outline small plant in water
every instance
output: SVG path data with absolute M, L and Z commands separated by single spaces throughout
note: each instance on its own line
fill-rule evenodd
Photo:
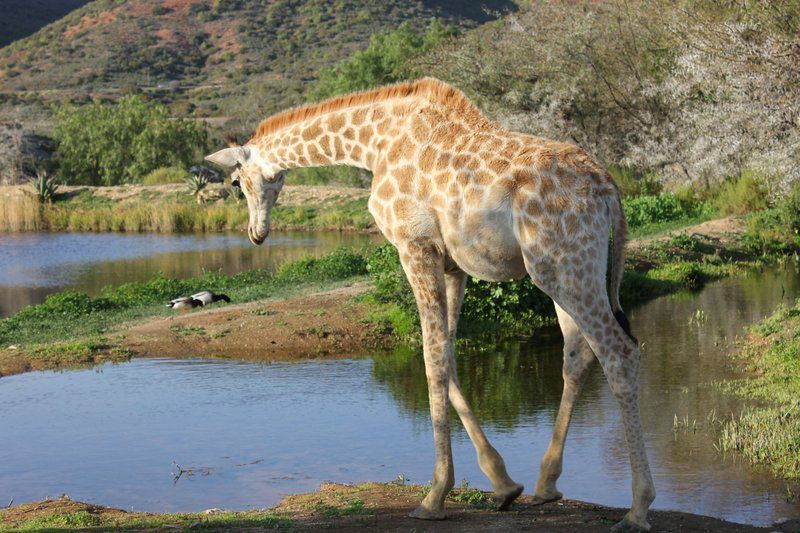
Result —
M 698 326 L 707 322 L 708 318 L 705 312 L 701 309 L 696 309 L 695 313 L 689 318 L 689 325 L 698 325 Z
M 40 203 L 51 203 L 57 191 L 58 187 L 54 180 L 44 172 L 38 172 L 36 177 L 32 182 L 35 193 Z
M 203 192 L 209 184 L 209 180 L 206 176 L 201 174 L 202 175 L 194 175 L 186 181 L 186 182 L 191 194 L 194 196 L 198 204 L 201 204 L 203 201 Z

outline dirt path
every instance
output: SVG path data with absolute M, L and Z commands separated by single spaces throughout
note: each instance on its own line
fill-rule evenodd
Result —
M 543 532 L 607 532 L 627 511 L 573 500 L 564 500 L 540 506 L 531 505 L 531 496 L 523 495 L 507 512 L 496 512 L 482 503 L 475 506 L 448 500 L 448 519 L 440 522 L 425 522 L 409 518 L 408 514 L 420 501 L 422 487 L 377 483 L 367 483 L 356 486 L 327 483 L 316 492 L 288 496 L 272 509 L 237 513 L 225 513 L 219 510 L 187 515 L 159 515 L 143 513 L 128 513 L 122 510 L 77 502 L 64 498 L 52 501 L 28 503 L 0 511 L 0 526 L 16 527 L 32 520 L 56 522 L 54 516 L 62 515 L 77 516 L 84 512 L 84 520 L 103 530 L 127 526 L 137 530 L 198 528 L 230 531 L 255 530 L 257 525 L 264 526 L 266 520 L 274 520 L 270 525 L 294 530 L 359 531 L 472 532 L 538 531 Z M 668 511 L 652 511 L 649 516 L 653 532 L 724 532 L 737 533 L 771 531 L 800 532 L 800 520 L 785 521 L 768 528 L 760 528 L 687 513 Z

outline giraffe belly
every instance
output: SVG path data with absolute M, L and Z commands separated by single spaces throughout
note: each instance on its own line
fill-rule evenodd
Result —
M 477 223 L 474 216 L 451 226 L 449 231 L 444 234 L 445 247 L 449 256 L 458 267 L 471 276 L 485 281 L 505 281 L 524 277 L 526 273 L 521 250 L 510 221 L 506 216 L 489 211 L 480 216 L 481 222 Z

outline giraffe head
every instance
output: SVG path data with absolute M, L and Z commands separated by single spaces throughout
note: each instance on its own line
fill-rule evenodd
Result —
M 209 155 L 205 159 L 224 167 L 233 168 L 231 175 L 231 184 L 242 189 L 246 198 L 249 212 L 248 237 L 253 244 L 259 245 L 265 241 L 269 233 L 270 225 L 270 213 L 284 184 L 284 172 L 273 164 L 268 163 L 262 158 L 257 146 L 248 144 L 241 146 L 232 139 L 228 139 L 229 147 Z

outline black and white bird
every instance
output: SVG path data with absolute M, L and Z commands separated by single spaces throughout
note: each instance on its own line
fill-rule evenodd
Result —
M 190 296 L 188 297 L 181 297 L 171 300 L 166 306 L 176 310 L 184 311 L 192 309 L 198 307 L 203 307 L 205 303 L 201 300 Z
M 220 301 L 224 301 L 228 303 L 232 300 L 227 295 L 223 294 L 217 294 L 212 291 L 202 291 L 191 296 L 192 299 L 199 300 L 204 305 L 208 305 Z

